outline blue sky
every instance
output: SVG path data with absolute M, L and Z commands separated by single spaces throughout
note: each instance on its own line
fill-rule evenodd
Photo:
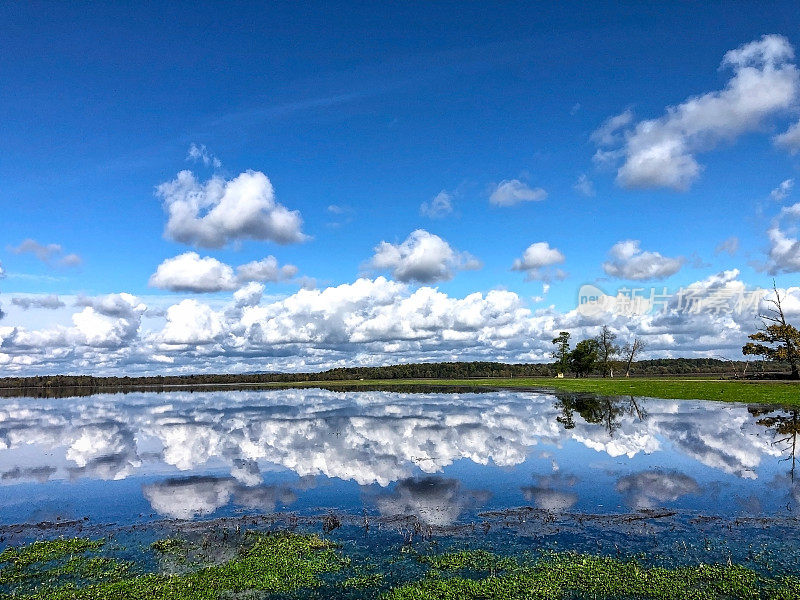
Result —
M 612 295 L 619 286 L 679 288 L 736 269 L 726 280 L 749 290 L 776 282 L 791 295 L 800 265 L 792 208 L 800 135 L 782 137 L 800 117 L 796 62 L 800 14 L 792 3 L 535 4 L 441 3 L 176 4 L 168 6 L 8 3 L 0 5 L 0 108 L 0 206 L 2 210 L 0 353 L 10 371 L 73 370 L 96 364 L 77 348 L 87 344 L 86 332 L 70 338 L 76 312 L 91 310 L 98 319 L 116 318 L 88 300 L 128 292 L 149 308 L 127 326 L 124 353 L 101 370 L 154 368 L 145 356 L 167 355 L 183 368 L 205 368 L 184 344 L 165 349 L 159 334 L 166 309 L 187 299 L 223 313 L 235 289 L 249 282 L 240 274 L 214 285 L 186 283 L 202 265 L 185 261 L 154 280 L 160 264 L 191 251 L 234 268 L 270 256 L 290 268 L 281 275 L 258 275 L 265 302 L 294 296 L 301 287 L 323 290 L 382 275 L 405 285 L 403 295 L 428 286 L 455 300 L 500 289 L 515 294 L 520 308 L 551 311 L 546 323 L 525 322 L 526 335 L 538 330 L 540 340 L 512 351 L 493 342 L 473 348 L 475 357 L 523 360 L 544 359 L 551 329 L 596 326 L 565 317 L 576 305 L 579 286 L 592 282 Z M 251 171 L 264 174 L 275 190 L 269 201 L 298 216 L 296 243 L 281 243 L 249 221 L 225 231 L 213 248 L 196 233 L 235 217 L 201 223 L 213 200 L 183 224 L 170 220 L 166 205 L 177 199 L 156 192 L 186 169 L 201 188 L 210 178 L 224 185 Z M 274 368 L 320 367 L 373 356 L 389 362 L 463 353 L 450 345 L 431 355 L 419 335 L 378 335 L 385 348 L 377 351 L 348 329 L 348 350 L 310 362 L 307 354 L 330 351 L 329 344 L 270 339 L 298 360 Z M 54 337 L 41 333 L 37 359 L 12 334 L 58 331 L 71 362 L 53 362 Z M 663 354 L 711 352 L 712 342 L 693 347 L 661 337 L 650 348 Z M 55 296 L 67 298 L 49 308 L 21 307 L 12 298 Z M 231 369 L 264 360 L 261 346 L 231 360 Z M 620 335 L 653 333 L 653 324 L 620 325 Z M 202 345 L 230 358 L 230 342 L 218 337 Z M 612 246 L 629 240 L 638 241 L 613 267 Z M 447 201 L 434 217 L 422 208 L 443 192 Z M 422 328 L 440 340 L 450 325 L 433 322 Z M 742 335 L 720 341 L 721 353 L 734 353 Z M 244 336 L 226 320 L 219 336 Z M 418 345 L 407 353 L 399 347 L 413 338 Z M 622 114 L 614 131 L 603 125 Z

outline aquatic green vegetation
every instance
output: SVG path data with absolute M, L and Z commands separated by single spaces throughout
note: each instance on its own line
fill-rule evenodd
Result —
M 511 557 L 501 557 L 485 550 L 464 550 L 436 555 L 421 555 L 418 560 L 432 569 L 440 571 L 455 571 L 484 572 L 495 574 L 500 571 L 510 570 L 517 567 L 517 561 Z
M 506 561 L 507 573 L 475 579 L 458 576 L 444 578 L 439 571 L 420 581 L 394 588 L 384 596 L 384 600 L 464 600 L 493 598 L 511 600 L 558 600 L 575 598 L 600 599 L 634 598 L 661 600 L 767 599 L 780 600 L 800 597 L 800 578 L 773 579 L 760 577 L 753 571 L 740 566 L 704 565 L 671 569 L 655 567 L 647 568 L 634 561 L 625 561 L 614 558 L 565 553 L 549 555 L 529 565 L 523 565 Z M 435 557 L 434 563 L 457 568 L 486 564 L 489 558 L 481 554 L 468 553 Z
M 90 551 L 97 551 L 104 545 L 105 539 L 91 540 L 83 538 L 59 538 L 54 540 L 42 541 L 37 541 L 29 545 L 21 547 L 7 547 L 0 555 L 0 562 L 3 566 L 3 572 L 10 566 L 19 570 L 35 563 L 47 562 L 84 553 Z
M 375 588 L 383 584 L 384 579 L 384 575 L 380 573 L 373 573 L 371 574 L 359 575 L 348 578 L 341 582 L 341 587 L 348 589 L 362 589 Z
M 591 599 L 716 600 L 731 599 L 786 600 L 800 598 L 800 576 L 771 577 L 740 565 L 695 565 L 669 568 L 649 565 L 639 560 L 571 553 L 551 553 L 518 557 L 503 556 L 479 548 L 423 555 L 411 550 L 384 557 L 385 573 L 370 558 L 352 559 L 339 547 L 315 535 L 291 533 L 249 533 L 238 539 L 234 557 L 215 564 L 198 565 L 193 571 L 180 574 L 148 572 L 108 556 L 96 555 L 103 545 L 103 540 L 56 540 L 7 549 L 0 556 L 5 556 L 3 574 L 27 572 L 29 578 L 5 578 L 0 586 L 3 599 L 49 600 L 88 599 L 212 600 L 237 597 L 268 598 L 275 594 L 297 593 L 318 597 L 379 598 L 383 600 L 444 600 L 497 599 L 544 600 Z M 181 538 L 166 538 L 151 545 L 150 551 L 160 554 L 184 551 L 188 546 Z M 422 571 L 402 570 L 412 564 L 422 565 Z M 397 578 L 397 565 L 404 574 Z M 414 572 L 411 582 L 407 575 Z
M 317 576 L 324 572 L 335 572 L 341 568 L 342 560 L 334 551 L 332 544 L 313 535 L 273 534 L 255 534 L 247 536 L 236 557 L 221 564 L 205 566 L 187 574 L 171 574 L 131 572 L 125 577 L 108 577 L 108 565 L 86 564 L 83 570 L 88 581 L 71 581 L 59 586 L 50 585 L 21 594 L 15 589 L 6 597 L 55 600 L 78 599 L 140 599 L 203 600 L 220 598 L 223 594 L 253 590 L 268 592 L 285 592 L 305 588 L 319 587 L 323 583 Z M 37 577 L 42 580 L 59 580 L 61 572 L 42 568 Z M 176 542 L 163 540 L 155 548 L 172 550 L 176 548 Z M 31 547 L 10 550 L 10 554 L 26 554 L 32 552 Z M 86 569 L 93 566 L 103 571 L 85 573 Z M 76 546 L 82 547 L 83 542 L 75 541 Z
M 59 539 L 40 541 L 21 547 L 7 547 L 0 555 L 0 589 L 13 590 L 17 596 L 35 590 L 39 596 L 43 596 L 61 587 L 68 585 L 86 585 L 93 582 L 118 580 L 130 574 L 131 563 L 108 557 L 95 555 L 105 546 L 105 539 L 92 540 L 84 538 Z
M 165 538 L 151 543 L 151 548 L 157 552 L 163 554 L 171 554 L 180 553 L 186 550 L 186 542 L 179 538 Z

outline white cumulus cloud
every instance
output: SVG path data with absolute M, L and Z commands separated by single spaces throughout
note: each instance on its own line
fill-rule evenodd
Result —
M 411 233 L 403 243 L 395 244 L 383 241 L 375 249 L 375 253 L 370 263 L 370 267 L 377 270 L 390 270 L 393 278 L 402 282 L 415 282 L 428 283 L 452 279 L 457 270 L 472 270 L 480 268 L 481 264 L 476 258 L 465 252 L 457 252 L 443 238 L 420 229 Z
M 800 122 L 797 122 L 789 127 L 787 131 L 774 137 L 773 139 L 776 145 L 789 151 L 793 155 L 800 151 Z
M 264 173 L 252 170 L 244 172 L 229 181 L 216 175 L 205 182 L 199 182 L 191 171 L 185 170 L 179 173 L 175 179 L 157 186 L 157 195 L 162 198 L 168 217 L 165 234 L 171 240 L 200 247 L 219 248 L 233 242 L 248 239 L 286 244 L 304 241 L 308 237 L 301 231 L 302 220 L 299 212 L 290 210 L 277 202 L 272 184 Z
M 259 261 L 253 261 L 237 267 L 237 276 L 240 281 L 276 282 L 290 279 L 296 275 L 298 271 L 297 267 L 293 265 L 286 265 L 280 266 L 276 258 L 271 255 Z
M 298 270 L 294 265 L 280 265 L 275 257 L 271 255 L 261 260 L 238 266 L 235 273 L 232 267 L 212 257 L 201 257 L 195 252 L 187 252 L 162 262 L 149 280 L 149 286 L 176 292 L 209 293 L 234 290 L 249 282 L 275 282 L 288 280 L 295 276 Z
M 561 264 L 565 261 L 565 257 L 562 252 L 555 248 L 550 247 L 549 242 L 537 242 L 532 244 L 526 249 L 521 258 L 517 258 L 513 263 L 512 270 L 526 272 L 529 280 L 547 280 L 553 277 L 560 278 L 564 278 L 564 273 L 558 269 L 555 273 L 551 273 L 547 268 L 557 264 Z
M 160 295 L 145 302 L 128 294 L 79 299 L 74 316 L 67 308 L 42 316 L 42 322 L 55 324 L 32 327 L 0 320 L 0 366 L 11 375 L 55 373 L 120 374 L 207 372 L 236 372 L 258 370 L 311 371 L 340 366 L 391 364 L 402 362 L 469 360 L 520 362 L 551 361 L 552 339 L 561 331 L 570 331 L 575 339 L 596 336 L 601 324 L 608 324 L 622 341 L 638 335 L 648 343 L 648 357 L 672 356 L 705 357 L 712 356 L 741 357 L 741 348 L 753 330 L 758 298 L 733 269 L 684 287 L 696 298 L 732 298 L 730 310 L 687 311 L 674 294 L 664 307 L 650 313 L 624 314 L 607 308 L 589 315 L 575 308 L 563 311 L 551 306 L 532 310 L 518 294 L 504 289 L 453 297 L 431 286 L 414 286 L 380 277 L 319 289 L 302 289 L 282 298 L 264 298 L 262 284 L 254 282 L 240 288 L 228 298 L 215 298 L 204 302 L 185 298 L 170 304 Z M 800 287 L 781 290 L 788 312 L 800 315 Z M 37 323 L 34 307 L 26 322 Z
M 800 202 L 791 205 L 782 207 L 779 213 L 773 220 L 767 232 L 769 242 L 768 259 L 767 263 L 757 267 L 772 274 L 800 272 L 800 241 L 797 237 L 797 229 L 795 223 L 800 220 Z
M 156 271 L 149 279 L 149 286 L 173 291 L 201 293 L 237 289 L 239 282 L 231 267 L 211 257 L 200 257 L 196 252 L 188 252 L 163 261 L 158 267 Z
M 221 316 L 215 312 L 212 308 L 193 299 L 187 299 L 168 308 L 166 316 L 166 324 L 160 335 L 161 340 L 165 343 L 171 345 L 177 345 L 194 344 L 201 345 L 213 342 L 223 333 L 224 328 Z
M 677 273 L 686 261 L 681 257 L 675 258 L 666 257 L 657 252 L 643 251 L 640 247 L 640 240 L 626 240 L 615 243 L 609 251 L 610 260 L 603 263 L 603 269 L 608 275 L 622 279 L 639 280 L 662 279 Z

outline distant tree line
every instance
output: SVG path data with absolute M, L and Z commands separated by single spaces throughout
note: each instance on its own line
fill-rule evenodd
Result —
M 608 374 L 615 369 L 623 373 L 627 370 L 631 376 L 664 375 L 698 375 L 739 376 L 747 370 L 747 375 L 762 376 L 763 362 L 754 368 L 752 361 L 734 361 L 710 358 L 691 358 L 659 359 L 627 362 L 624 346 L 620 355 L 613 355 L 607 364 L 600 358 L 599 345 L 595 339 L 577 343 L 575 351 L 567 349 L 566 359 L 547 364 L 509 364 L 493 362 L 450 362 L 405 364 L 376 367 L 337 368 L 321 372 L 283 373 L 205 374 L 132 377 L 99 377 L 84 375 L 58 375 L 0 378 L 0 388 L 10 389 L 27 388 L 72 388 L 91 389 L 114 388 L 167 388 L 174 386 L 253 385 L 271 383 L 284 383 L 370 380 L 504 378 L 535 377 L 552 377 L 561 372 L 577 373 L 583 376 Z M 788 372 L 788 363 L 772 362 L 768 367 L 773 371 Z

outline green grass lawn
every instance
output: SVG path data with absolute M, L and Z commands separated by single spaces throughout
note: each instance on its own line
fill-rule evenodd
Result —
M 671 378 L 614 378 L 600 379 L 596 378 L 578 379 L 568 378 L 458 379 L 412 379 L 307 382 L 295 384 L 274 384 L 278 387 L 310 387 L 319 386 L 330 388 L 413 386 L 454 386 L 556 390 L 576 392 L 589 392 L 604 395 L 650 397 L 668 399 L 691 399 L 800 406 L 800 383 L 785 381 L 768 382 L 697 379 Z

